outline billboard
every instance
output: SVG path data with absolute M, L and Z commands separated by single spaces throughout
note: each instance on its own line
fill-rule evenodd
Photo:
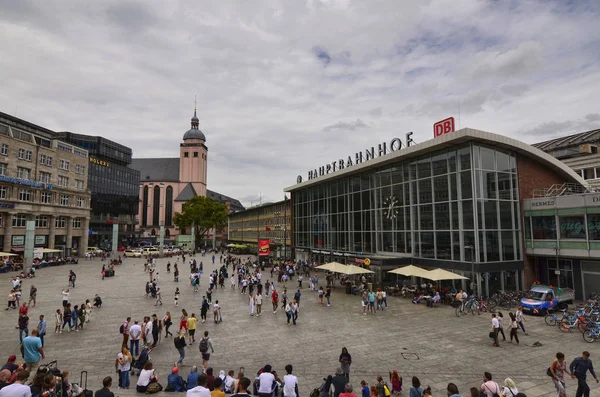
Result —
M 434 138 L 436 138 L 445 134 L 456 131 L 455 130 L 455 122 L 453 117 L 449 117 L 449 118 L 436 122 L 433 126 L 434 134 Z
M 259 256 L 268 255 L 270 254 L 270 244 L 269 240 L 259 240 L 258 252 Z

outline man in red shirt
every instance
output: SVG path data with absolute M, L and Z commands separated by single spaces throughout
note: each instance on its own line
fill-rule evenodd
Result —
M 277 312 L 278 302 L 278 294 L 276 290 L 274 289 L 272 292 L 271 296 L 272 298 L 273 312 L 275 313 Z
M 353 389 L 351 385 L 352 384 L 346 384 L 344 390 L 344 392 L 339 394 L 339 397 L 357 397 L 356 394 L 352 393 Z

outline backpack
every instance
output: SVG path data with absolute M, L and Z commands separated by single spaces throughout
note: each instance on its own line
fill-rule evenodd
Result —
M 199 345 L 199 349 L 201 353 L 206 353 L 208 350 L 208 339 L 206 338 L 202 338 Z
M 320 395 L 320 389 L 318 388 L 316 388 L 311 391 L 313 392 L 311 392 L 309 397 L 319 397 Z
M 492 393 L 492 397 L 500 397 L 499 394 L 499 387 L 497 383 L 496 384 L 496 391 Z M 480 393 L 480 397 L 487 397 L 487 393 L 484 391 Z M 484 385 L 484 388 L 490 391 L 491 393 L 491 391 L 488 387 Z
M 124 324 L 121 324 L 119 330 L 120 334 L 123 334 L 124 332 Z
M 163 390 L 162 384 L 161 386 L 160 383 L 156 382 L 152 382 L 147 386 L 146 393 L 148 394 L 152 394 L 157 393 Z

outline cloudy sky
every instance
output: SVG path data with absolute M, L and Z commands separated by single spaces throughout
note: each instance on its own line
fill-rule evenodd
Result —
M 499 133 L 531 143 L 600 127 L 600 2 L 593 0 L 559 1 L 364 0 L 196 1 L 105 0 L 93 2 L 74 0 L 0 0 L 0 110 L 53 130 L 105 136 L 133 148 L 135 157 L 174 157 L 192 115 L 195 95 L 198 99 L 198 116 L 209 147 L 208 188 L 240 199 L 245 204 L 282 199 L 284 187 L 294 184 L 299 173 L 305 178 L 307 170 L 413 130 L 416 143 L 432 138 L 432 122 L 451 116 L 460 117 L 460 125 Z

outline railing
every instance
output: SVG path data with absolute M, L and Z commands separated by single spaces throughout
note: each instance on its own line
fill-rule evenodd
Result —
M 574 183 L 565 183 L 561 184 L 556 184 L 548 188 L 538 189 L 534 189 L 533 194 L 533 198 L 546 197 L 552 197 L 569 195 L 578 194 L 588 193 L 592 191 L 591 189 L 580 184 Z

